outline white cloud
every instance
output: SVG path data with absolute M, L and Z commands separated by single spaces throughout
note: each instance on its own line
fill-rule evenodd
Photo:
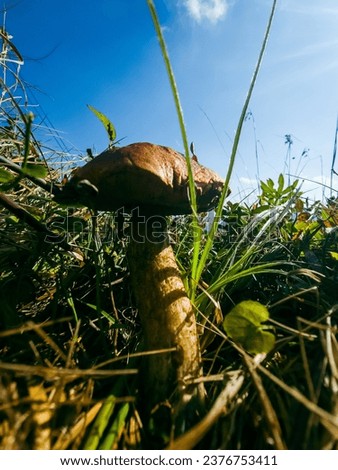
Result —
M 188 10 L 189 14 L 198 22 L 205 20 L 215 23 L 219 20 L 225 16 L 228 10 L 228 0 L 185 0 L 185 5 Z

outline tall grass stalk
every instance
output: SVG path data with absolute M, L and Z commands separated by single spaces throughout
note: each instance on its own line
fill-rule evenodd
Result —
M 202 234 L 202 229 L 199 224 L 197 213 L 196 191 L 195 188 L 192 170 L 187 133 L 184 121 L 183 112 L 180 101 L 179 94 L 169 56 L 159 20 L 153 0 L 147 0 L 148 5 L 154 25 L 161 50 L 162 55 L 164 60 L 169 81 L 174 100 L 180 128 L 189 177 L 189 190 L 190 202 L 193 214 L 192 225 L 194 243 L 193 244 L 193 253 L 191 270 L 192 274 L 192 279 L 194 279 L 194 274 L 197 270 Z M 190 294 L 194 295 L 195 289 L 193 285 Z
M 331 166 L 330 177 L 330 197 L 333 197 L 333 175 L 337 175 L 337 173 L 335 170 L 335 164 L 337 152 L 337 147 L 338 127 L 338 115 L 337 117 L 335 133 L 334 144 L 332 160 Z

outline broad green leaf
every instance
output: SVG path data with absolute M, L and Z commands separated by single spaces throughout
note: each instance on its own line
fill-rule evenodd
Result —
M 44 164 L 40 163 L 26 163 L 24 167 L 22 169 L 23 173 L 29 176 L 37 178 L 44 178 L 46 177 L 48 173 L 48 169 L 47 168 Z
M 4 168 L 0 168 L 0 183 L 9 183 L 13 182 L 16 178 L 14 175 L 5 169 Z
M 116 138 L 116 131 L 114 126 L 108 118 L 102 113 L 90 105 L 87 105 L 90 110 L 95 114 L 104 126 L 108 134 L 109 139 L 110 143 L 114 142 Z
M 338 253 L 333 251 L 329 251 L 330 254 L 332 258 L 338 261 Z
M 274 347 L 275 337 L 271 332 L 267 331 L 268 327 L 262 323 L 265 322 L 269 319 L 269 313 L 266 307 L 258 302 L 249 300 L 247 301 L 243 301 L 236 305 L 225 318 L 223 324 L 224 329 L 227 335 L 249 352 L 253 354 L 263 353 L 267 353 Z
M 263 329 L 257 329 L 254 334 L 247 339 L 246 347 L 247 351 L 253 354 L 266 353 L 272 350 L 275 344 L 275 335 L 272 333 Z
M 261 181 L 260 184 L 262 191 L 266 193 L 270 193 L 271 192 L 271 188 L 268 185 Z
M 297 231 L 304 231 L 308 229 L 309 227 L 309 223 L 306 221 L 297 221 L 294 225 L 294 226 Z

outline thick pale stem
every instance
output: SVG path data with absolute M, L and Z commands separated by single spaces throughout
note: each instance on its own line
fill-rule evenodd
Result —
M 200 407 L 204 394 L 203 385 L 194 383 L 194 380 L 202 375 L 201 359 L 194 311 L 184 287 L 172 248 L 169 244 L 165 227 L 162 220 L 161 230 L 154 232 L 151 219 L 147 219 L 144 224 L 137 223 L 137 232 L 134 227 L 128 255 L 133 288 L 138 306 L 144 334 L 145 350 L 154 350 L 175 348 L 175 351 L 148 356 L 145 359 L 144 375 L 141 379 L 144 397 L 146 397 L 150 408 L 157 404 L 175 396 L 175 410 L 180 414 L 186 404 L 196 400 Z

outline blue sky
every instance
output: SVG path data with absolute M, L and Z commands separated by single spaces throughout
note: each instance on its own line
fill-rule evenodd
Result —
M 116 126 L 118 138 L 124 138 L 123 145 L 138 141 L 147 141 L 170 146 L 182 152 L 182 141 L 169 85 L 146 0 L 7 0 L 6 28 L 26 61 L 20 72 L 42 108 L 34 110 L 38 120 L 45 115 L 62 136 L 66 145 L 74 155 L 84 155 L 86 147 L 100 153 L 107 145 L 106 132 L 85 105 L 90 104 L 106 114 Z M 289 172 L 285 135 L 292 135 L 290 172 L 314 181 L 329 182 L 338 107 L 338 0 L 280 0 L 263 64 L 250 106 L 251 115 L 245 124 L 232 180 L 232 199 L 239 200 L 257 186 L 257 179 L 277 178 L 279 172 Z M 189 140 L 193 141 L 200 162 L 225 176 L 235 130 L 257 59 L 273 0 L 155 0 L 180 94 Z M 321 197 L 322 189 L 317 184 L 305 182 L 304 190 L 316 188 L 316 197 Z

